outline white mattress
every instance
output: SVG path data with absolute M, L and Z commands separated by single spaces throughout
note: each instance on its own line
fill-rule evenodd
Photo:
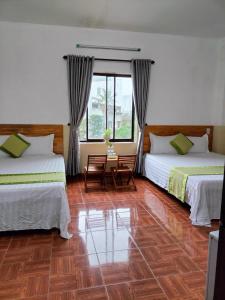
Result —
M 223 175 L 202 175 L 200 176 L 189 176 L 187 180 L 185 201 L 191 206 L 191 211 L 190 218 L 193 225 L 202 225 L 209 226 L 212 219 L 220 219 L 220 214 L 222 194 Z M 225 161 L 225 156 L 214 153 L 190 153 L 183 156 L 176 154 L 146 154 L 144 161 L 144 175 L 149 179 L 164 189 L 168 190 L 168 182 L 170 170 L 175 167 L 184 166 L 186 167 L 191 166 L 223 166 Z
M 70 238 L 71 236 L 67 230 L 68 225 L 70 221 L 70 213 L 64 182 L 54 182 L 50 183 L 19 184 L 13 185 L 0 185 L 0 231 L 35 229 L 41 229 L 60 228 L 60 235 L 64 238 Z M 40 173 L 57 172 L 65 172 L 64 158 L 59 155 L 41 155 L 39 156 L 33 155 L 31 156 L 25 156 L 17 159 L 11 158 L 0 158 L 0 174 Z

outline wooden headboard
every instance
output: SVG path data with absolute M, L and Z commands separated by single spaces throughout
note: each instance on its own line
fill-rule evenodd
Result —
M 144 142 L 143 149 L 144 153 L 149 152 L 151 147 L 150 142 L 149 133 L 152 133 L 161 136 L 167 136 L 176 134 L 181 133 L 187 136 L 201 136 L 205 134 L 206 133 L 208 133 L 209 141 L 209 150 L 212 151 L 213 135 L 213 126 L 205 125 L 204 126 L 200 125 L 170 125 L 146 125 L 145 127 L 144 138 Z M 207 129 L 211 129 L 209 133 Z
M 0 124 L 0 135 L 9 135 L 15 133 L 20 133 L 29 136 L 43 136 L 51 134 L 54 134 L 54 142 L 53 149 L 54 153 L 63 155 L 63 125 L 53 125 L 49 124 L 45 125 L 39 124 Z

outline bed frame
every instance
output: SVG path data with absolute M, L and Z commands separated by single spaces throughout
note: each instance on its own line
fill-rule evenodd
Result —
M 209 150 L 212 151 L 213 135 L 213 126 L 207 125 L 177 125 L 148 125 L 146 124 L 145 128 L 144 137 L 143 152 L 146 153 L 150 151 L 151 144 L 150 142 L 149 133 L 152 133 L 161 136 L 166 136 L 181 133 L 185 135 L 192 136 L 197 136 L 195 137 L 201 136 L 207 133 L 209 138 Z
M 54 134 L 54 140 L 53 149 L 54 153 L 63 155 L 63 125 L 58 125 L 54 124 L 54 125 L 50 124 L 44 125 L 46 124 L 0 124 L 0 135 L 9 135 L 15 133 L 20 133 L 29 136 L 43 136 L 51 134 Z

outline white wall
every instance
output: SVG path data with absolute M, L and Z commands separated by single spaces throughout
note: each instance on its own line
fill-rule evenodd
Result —
M 216 125 L 225 125 L 225 38 L 218 41 L 217 56 L 217 62 L 216 77 L 214 90 L 214 94 L 212 104 L 212 123 Z
M 61 123 L 65 124 L 69 121 L 66 73 L 66 64 L 61 56 L 72 53 L 90 55 L 98 57 L 128 59 L 133 57 L 140 58 L 153 58 L 157 63 L 152 67 L 150 101 L 148 109 L 147 122 L 154 124 L 208 124 L 214 122 L 211 115 L 212 99 L 214 95 L 217 52 L 217 40 L 211 39 L 189 38 L 185 37 L 114 31 L 109 31 L 66 27 L 0 22 L 0 123 Z M 141 53 L 136 53 L 96 50 L 84 50 L 75 48 L 76 43 L 99 44 L 121 46 L 142 47 Z M 94 70 L 129 73 L 129 64 L 97 63 Z
M 213 147 L 213 151 L 216 152 L 220 153 L 225 154 L 225 99 L 225 38 L 221 39 L 218 43 L 218 51 L 217 68 L 215 84 L 213 101 L 212 102 L 212 120 L 213 124 L 218 125 L 220 125 L 214 127 Z

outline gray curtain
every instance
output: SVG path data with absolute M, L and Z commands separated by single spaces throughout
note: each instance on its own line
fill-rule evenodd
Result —
M 69 93 L 70 115 L 70 129 L 69 146 L 67 166 L 67 175 L 75 175 L 79 173 L 80 156 L 79 145 L 79 127 L 87 108 L 90 93 L 94 61 L 94 57 L 77 56 L 71 55 L 67 55 L 67 67 L 68 83 Z
M 151 60 L 139 59 L 133 59 L 131 62 L 132 81 L 133 85 L 133 94 L 136 114 L 139 127 L 140 130 L 139 135 L 137 150 L 137 154 L 136 173 L 143 173 L 143 146 L 144 132 L 144 128 L 146 121 L 146 114 L 148 101 L 149 91 L 150 76 L 151 66 Z

